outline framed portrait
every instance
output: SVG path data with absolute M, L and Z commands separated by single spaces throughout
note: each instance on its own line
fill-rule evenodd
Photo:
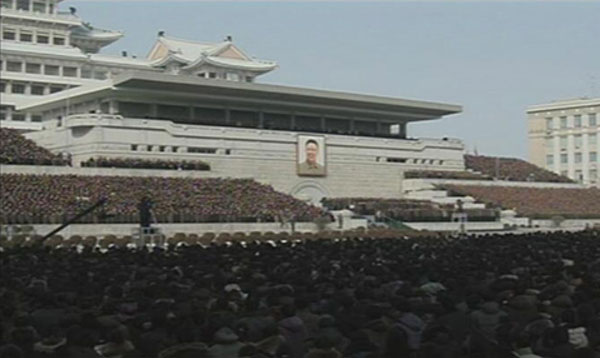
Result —
M 324 137 L 299 135 L 297 143 L 297 174 L 300 176 L 326 176 L 326 146 Z

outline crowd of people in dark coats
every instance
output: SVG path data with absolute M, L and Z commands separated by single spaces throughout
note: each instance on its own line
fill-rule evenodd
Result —
M 262 184 L 250 179 L 142 177 L 65 175 L 0 174 L 0 223 L 44 223 L 61 222 L 66 218 L 71 217 L 103 198 L 108 198 L 107 204 L 103 208 L 103 217 L 91 215 L 82 220 L 107 221 L 113 223 L 131 222 L 135 223 L 139 222 L 138 207 L 141 198 L 146 197 L 153 203 L 153 220 L 158 222 L 277 222 L 282 215 L 292 218 L 297 221 L 310 221 L 323 215 L 321 210 L 290 195 L 275 191 L 272 186 Z
M 518 158 L 511 158 L 497 157 L 478 155 L 465 155 L 464 158 L 466 168 L 484 175 L 490 177 L 500 180 L 531 182 L 545 182 L 568 183 L 572 183 L 572 180 L 564 176 L 555 173 Z
M 82 167 L 115 168 L 148 169 L 173 170 L 189 170 L 206 171 L 210 170 L 210 166 L 208 163 L 198 160 L 167 160 L 153 159 L 131 158 L 114 158 L 99 157 L 95 158 L 91 158 L 86 161 L 81 162 Z
M 411 238 L 398 236 L 373 241 L 367 232 L 354 238 L 300 242 L 243 243 L 203 246 L 199 245 L 149 249 L 110 248 L 106 251 L 90 248 L 12 247 L 0 253 L 0 358 L 96 358 L 103 357 L 182 358 L 186 357 L 393 358 L 420 358 L 497 357 L 592 358 L 600 356 L 600 233 L 591 230 L 583 232 L 534 233 L 523 235 L 488 235 L 458 238 L 428 237 Z
M 556 216 L 560 216 L 566 219 L 600 218 L 600 189 L 596 188 L 547 188 L 525 187 L 493 186 L 441 184 L 438 189 L 448 190 L 450 196 L 472 196 L 479 202 L 485 203 L 489 207 L 496 207 L 506 209 L 513 209 L 520 215 L 529 217 L 550 219 Z
M 15 129 L 5 128 L 0 128 L 0 164 L 33 165 L 54 165 L 59 166 L 70 165 L 70 159 L 52 153 L 46 149 L 39 146 L 34 142 L 26 138 Z

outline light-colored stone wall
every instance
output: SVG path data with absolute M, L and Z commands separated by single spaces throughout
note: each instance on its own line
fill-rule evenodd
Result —
M 50 126 L 43 131 L 28 133 L 27 137 L 56 153 L 71 152 L 75 165 L 92 157 L 125 157 L 173 160 L 201 160 L 210 164 L 212 171 L 196 175 L 205 176 L 240 178 L 253 178 L 260 182 L 272 185 L 276 190 L 291 194 L 302 199 L 317 202 L 323 197 L 373 197 L 398 198 L 402 196 L 402 174 L 404 170 L 422 169 L 439 170 L 464 170 L 462 141 L 451 139 L 424 139 L 414 140 L 322 134 L 315 133 L 310 135 L 324 137 L 326 148 L 327 175 L 323 177 L 298 176 L 296 172 L 297 135 L 308 135 L 303 133 L 245 128 L 174 124 L 170 121 L 128 118 L 118 116 L 89 114 L 68 116 L 59 127 Z M 192 152 L 192 148 L 202 148 L 214 150 L 213 154 Z M 137 145 L 136 150 L 132 150 L 132 145 Z M 405 162 L 390 161 L 401 159 Z

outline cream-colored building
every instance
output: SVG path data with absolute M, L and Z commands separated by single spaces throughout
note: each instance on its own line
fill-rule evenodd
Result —
M 600 98 L 581 98 L 579 99 L 559 101 L 551 103 L 531 106 L 527 110 L 529 129 L 528 133 L 529 145 L 529 159 L 532 163 L 585 184 L 600 186 L 600 178 L 599 174 L 600 164 L 600 125 Z
M 230 36 L 220 43 L 204 43 L 173 38 L 160 31 L 157 40 L 144 59 L 125 54 L 114 56 L 98 53 L 102 48 L 124 36 L 121 32 L 94 28 L 79 17 L 74 9 L 66 13 L 57 10 L 60 0 L 0 0 L 2 49 L 0 65 L 0 126 L 18 129 L 38 144 L 54 152 L 71 156 L 74 167 L 97 157 L 178 160 L 202 160 L 210 165 L 211 170 L 201 174 L 212 177 L 253 178 L 297 197 L 318 203 L 322 197 L 402 197 L 403 171 L 418 169 L 441 170 L 464 170 L 464 146 L 461 140 L 449 138 L 410 138 L 407 128 L 410 123 L 437 119 L 462 112 L 460 105 L 257 83 L 256 78 L 277 68 L 276 62 L 256 59 L 234 45 Z M 307 162 L 306 149 L 309 142 L 317 145 L 319 171 L 301 169 Z
M 66 90 L 101 83 L 124 72 L 133 71 L 149 73 L 166 73 L 186 77 L 198 77 L 218 81 L 254 82 L 255 78 L 276 68 L 276 62 L 256 59 L 237 47 L 229 35 L 222 42 L 210 43 L 190 41 L 167 36 L 163 30 L 159 32 L 155 43 L 146 57 L 140 57 L 123 51 L 121 56 L 98 53 L 101 49 L 124 36 L 122 32 L 94 27 L 79 17 L 76 9 L 71 7 L 69 11 L 59 11 L 60 0 L 0 0 L 0 126 L 17 129 L 25 132 L 39 130 L 43 127 L 41 114 L 30 111 L 19 111 L 15 109 L 45 96 Z

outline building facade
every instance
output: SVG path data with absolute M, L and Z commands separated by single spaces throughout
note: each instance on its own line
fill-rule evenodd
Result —
M 208 176 L 254 178 L 281 191 L 315 202 L 324 197 L 368 196 L 397 198 L 402 196 L 403 170 L 425 169 L 436 170 L 464 170 L 463 143 L 455 139 L 416 139 L 407 137 L 406 128 L 409 122 L 435 119 L 462 111 L 460 106 L 431 102 L 245 82 L 215 81 L 203 78 L 154 73 L 123 73 L 103 83 L 80 87 L 46 96 L 16 109 L 41 113 L 43 117 L 43 129 L 25 135 L 56 153 L 70 153 L 75 166 L 91 158 L 104 157 L 159 159 L 202 160 L 211 166 Z M 315 162 L 310 164 L 311 152 Z
M 1 0 L 0 21 L 1 25 L 0 86 L 0 126 L 29 131 L 41 129 L 41 117 L 39 113 L 20 111 L 14 109 L 38 97 L 82 86 L 101 82 L 126 71 L 136 71 L 152 73 L 165 73 L 219 80 L 253 82 L 255 78 L 276 68 L 276 62 L 255 59 L 234 45 L 231 36 L 218 43 L 203 43 L 177 39 L 160 32 L 154 45 L 145 59 L 123 52 L 121 56 L 99 54 L 99 50 L 124 36 L 121 32 L 96 28 L 81 19 L 73 7 L 68 11 L 58 11 L 60 0 Z
M 585 184 L 600 186 L 600 158 L 598 154 L 600 150 L 600 124 L 600 98 L 581 98 L 583 99 L 568 100 L 532 106 L 527 109 L 529 129 L 528 137 L 529 141 L 529 158 L 532 163 Z
M 461 112 L 462 106 L 441 103 L 255 83 L 255 78 L 276 69 L 276 62 L 255 59 L 234 45 L 231 36 L 218 43 L 203 43 L 173 38 L 161 31 L 148 56 L 142 59 L 126 54 L 111 56 L 98 53 L 100 49 L 124 36 L 119 32 L 95 28 L 78 17 L 75 8 L 66 13 L 57 11 L 59 0 L 2 0 L 1 104 L 0 126 L 21 129 L 29 139 L 56 153 L 69 154 L 75 166 L 97 157 L 179 160 L 202 160 L 210 165 L 211 170 L 201 174 L 213 177 L 252 178 L 272 186 L 276 189 L 316 203 L 323 197 L 352 197 L 361 196 L 395 198 L 402 197 L 403 171 L 418 169 L 441 170 L 464 170 L 464 144 L 458 139 L 441 138 L 431 139 L 409 137 L 407 127 L 410 122 L 436 119 Z

